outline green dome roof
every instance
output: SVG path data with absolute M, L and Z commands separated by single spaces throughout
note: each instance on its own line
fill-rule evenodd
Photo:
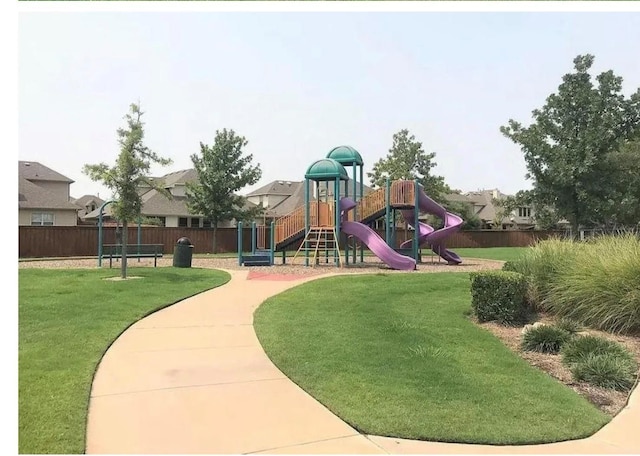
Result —
M 326 158 L 315 161 L 306 171 L 305 178 L 317 181 L 323 181 L 334 180 L 338 178 L 341 180 L 349 180 L 349 178 L 346 169 L 340 163 L 333 159 L 329 158 Z
M 363 160 L 359 152 L 352 147 L 343 145 L 334 148 L 327 154 L 327 158 L 333 159 L 337 161 L 341 164 L 346 166 L 355 164 L 362 166 L 363 164 Z

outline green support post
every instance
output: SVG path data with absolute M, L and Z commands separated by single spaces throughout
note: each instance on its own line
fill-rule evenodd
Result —
M 391 218 L 392 222 L 391 231 L 391 242 L 390 246 L 394 249 L 395 249 L 397 244 L 396 241 L 396 227 L 397 213 L 396 208 L 392 208 L 392 214 Z
M 99 209 L 98 226 L 98 267 L 101 267 L 102 262 L 103 246 L 103 210 L 107 205 L 115 202 L 114 200 L 110 200 L 105 202 L 101 205 Z
M 418 262 L 419 242 L 419 188 L 419 184 L 417 180 L 414 180 L 414 230 L 413 249 L 413 253 L 416 263 Z
M 252 255 L 255 255 L 256 245 L 256 222 L 254 221 L 251 226 L 251 251 Z
M 141 235 L 141 218 L 139 215 L 137 223 L 137 234 L 138 254 L 138 262 L 142 261 L 141 260 L 140 255 Z
M 391 211 L 390 200 L 391 186 L 391 182 L 387 176 L 386 182 L 385 201 L 386 205 L 385 218 L 385 241 L 389 246 L 390 236 L 390 231 L 391 227 L 390 225 Z
M 337 248 L 334 251 L 334 258 L 336 266 L 339 266 L 339 262 L 338 249 L 339 248 L 338 241 L 340 238 L 340 222 L 339 199 L 339 188 L 340 178 L 336 178 L 334 186 L 335 192 L 335 232 L 336 238 L 335 240 Z
M 360 198 L 362 199 L 364 196 L 363 191 L 364 193 L 363 174 L 363 165 L 361 165 L 360 168 Z M 360 254 L 360 262 L 363 263 L 364 261 L 364 247 L 363 243 L 361 243 Z M 354 242 L 356 242 L 355 240 L 354 238 Z
M 243 262 L 242 257 L 242 253 L 243 235 L 242 237 L 243 222 L 239 221 L 237 225 L 238 229 L 237 244 L 238 242 L 238 263 L 241 267 Z
M 345 240 L 345 264 L 348 265 L 349 263 L 349 245 L 348 240 Z M 345 197 L 348 197 L 348 183 L 346 180 L 344 184 L 345 186 Z M 356 220 L 354 214 L 354 221 Z M 355 198 L 355 194 L 354 192 L 354 196 Z
M 309 230 L 309 220 L 310 216 L 309 212 L 310 208 L 309 207 L 310 203 L 309 198 L 309 180 L 305 179 L 304 197 L 305 201 L 305 227 L 304 236 L 306 236 Z M 305 266 L 309 267 L 309 258 L 308 251 L 305 247 Z M 283 251 L 283 265 L 285 256 Z M 317 200 L 319 203 L 319 192 Z M 305 242 L 303 237 L 303 243 Z
M 270 254 L 270 264 L 272 265 L 274 264 L 275 246 L 275 223 L 276 222 L 272 221 L 270 227 L 270 248 L 271 246 Z

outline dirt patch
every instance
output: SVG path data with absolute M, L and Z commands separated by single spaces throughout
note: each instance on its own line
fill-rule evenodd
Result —
M 103 279 L 103 280 L 114 281 L 124 281 L 134 279 L 141 279 L 144 277 L 138 276 L 128 276 L 125 278 L 123 278 L 119 276 L 115 277 L 111 277 Z
M 614 417 L 620 410 L 626 406 L 630 393 L 626 393 L 590 385 L 586 383 L 574 381 L 569 369 L 561 363 L 561 357 L 557 355 L 523 351 L 519 348 L 522 338 L 522 327 L 507 327 L 494 322 L 479 323 L 476 319 L 472 319 L 477 325 L 489 331 L 497 337 L 510 349 L 535 367 L 544 371 L 554 378 L 568 386 L 587 399 L 605 413 Z M 600 331 L 589 329 L 584 333 L 601 336 L 619 342 L 631 351 L 640 366 L 640 337 L 614 335 Z M 554 319 L 548 315 L 541 315 L 535 320 L 548 324 L 554 323 Z

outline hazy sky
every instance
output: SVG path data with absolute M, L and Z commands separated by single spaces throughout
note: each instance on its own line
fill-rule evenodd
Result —
M 19 22 L 19 159 L 38 161 L 73 179 L 72 197 L 98 193 L 104 198 L 111 193 L 82 174 L 83 163 L 114 162 L 119 152 L 115 134 L 131 102 L 140 101 L 145 112 L 147 146 L 175 162 L 168 167 L 152 169 L 156 175 L 191 167 L 190 155 L 199 151 L 199 142 L 212 143 L 216 129 L 231 128 L 249 140 L 247 150 L 264 169 L 259 186 L 275 179 L 302 180 L 307 167 L 337 145 L 348 144 L 359 150 L 365 161 L 365 172 L 390 149 L 393 133 L 407 127 L 428 151 L 436 151 L 437 171 L 453 187 L 465 191 L 496 187 L 509 194 L 529 186 L 524 177 L 526 170 L 519 148 L 498 132 L 510 117 L 528 124 L 532 110 L 542 106 L 546 97 L 557 89 L 563 75 L 571 70 L 573 57 L 583 52 L 596 55 L 595 72 L 611 69 L 623 78 L 626 95 L 640 87 L 640 13 L 256 13 L 108 13 L 20 13 Z

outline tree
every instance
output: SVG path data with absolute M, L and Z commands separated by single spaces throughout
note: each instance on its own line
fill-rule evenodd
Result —
M 443 177 L 432 175 L 432 169 L 437 165 L 434 161 L 435 152 L 426 153 L 422 147 L 422 143 L 417 141 L 414 135 L 410 135 L 406 128 L 393 135 L 393 144 L 386 157 L 379 160 L 374 164 L 372 172 L 367 173 L 373 187 L 384 187 L 387 176 L 392 180 L 404 179 L 411 180 L 417 179 L 429 196 L 435 200 L 440 199 L 449 190 L 445 183 Z
M 217 132 L 212 147 L 200 142 L 200 155 L 196 154 L 190 155 L 199 180 L 187 184 L 186 192 L 187 196 L 187 205 L 192 213 L 201 214 L 210 221 L 213 228 L 213 252 L 217 254 L 217 229 L 219 223 L 231 220 L 250 220 L 261 214 L 263 210 L 262 205 L 255 208 L 246 208 L 246 198 L 234 193 L 249 185 L 254 185 L 260 178 L 262 173 L 259 165 L 252 165 L 253 158 L 251 154 L 243 156 L 243 149 L 249 142 L 243 137 L 239 136 L 232 130 L 223 129 Z
M 579 55 L 574 60 L 574 72 L 565 75 L 556 93 L 549 96 L 542 108 L 533 110 L 533 123 L 527 128 L 517 121 L 509 120 L 508 125 L 499 128 L 503 134 L 521 147 L 528 171 L 526 177 L 533 180 L 533 189 L 526 195 L 542 211 L 547 211 L 569 221 L 575 233 L 581 227 L 606 225 L 621 217 L 619 201 L 621 186 L 638 187 L 629 181 L 637 181 L 640 177 L 622 173 L 618 153 L 625 144 L 640 133 L 640 88 L 627 99 L 622 92 L 622 79 L 610 70 L 597 75 L 595 86 L 589 71 L 594 61 L 593 55 Z M 623 184 L 617 181 L 622 178 L 626 180 Z
M 112 190 L 115 201 L 112 206 L 113 216 L 122 222 L 122 243 L 121 276 L 125 280 L 127 276 L 127 234 L 128 222 L 135 221 L 140 217 L 142 205 L 141 197 L 138 193 L 139 185 L 144 184 L 170 197 L 167 191 L 159 186 L 151 179 L 147 175 L 153 162 L 164 166 L 170 164 L 171 160 L 160 157 L 144 145 L 144 125 L 141 119 L 143 114 L 138 104 L 131 104 L 129 113 L 124 116 L 128 127 L 118 129 L 117 133 L 120 152 L 115 166 L 111 167 L 104 163 L 89 165 L 85 164 L 82 171 L 94 181 L 99 181 Z

